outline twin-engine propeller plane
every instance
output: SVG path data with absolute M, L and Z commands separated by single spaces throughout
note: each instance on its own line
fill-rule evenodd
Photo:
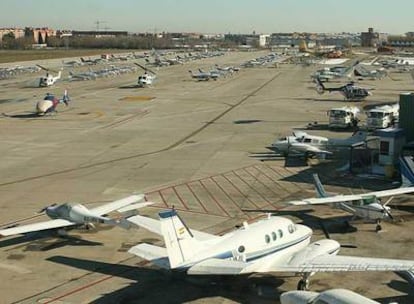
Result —
M 218 79 L 219 75 L 216 73 L 206 72 L 199 70 L 199 72 L 197 73 L 192 72 L 194 71 L 189 70 L 189 72 L 192 78 L 197 80 L 198 81 L 207 81 L 211 79 L 216 80 Z
M 57 76 L 53 76 L 49 71 L 56 72 L 56 71 L 47 68 L 40 65 L 36 65 L 40 68 L 46 71 L 47 72 L 45 76 L 40 77 L 38 86 L 41 87 L 48 87 L 54 85 L 58 79 L 59 80 L 61 77 L 61 71 L 58 72 Z
M 242 228 L 220 236 L 210 234 L 190 229 L 183 221 L 174 209 L 159 212 L 160 221 L 138 215 L 128 218 L 130 222 L 162 236 L 166 247 L 161 247 L 145 243 L 132 247 L 129 252 L 147 260 L 160 267 L 171 270 L 185 272 L 190 275 L 238 275 L 256 273 L 279 272 L 292 272 L 303 276 L 296 287 L 301 290 L 309 289 L 309 277 L 316 272 L 362 271 L 401 271 L 414 270 L 414 260 L 403 260 L 337 255 L 341 246 L 336 240 L 324 239 L 311 243 L 312 231 L 309 227 L 294 223 L 289 219 L 277 216 L 273 217 L 269 216 L 252 224 L 244 223 Z
M 345 100 L 354 101 L 360 101 L 372 95 L 372 94 L 368 89 L 360 87 L 356 85 L 352 81 L 342 86 L 334 88 L 326 88 L 323 83 L 319 78 L 315 78 L 316 84 L 316 90 L 319 94 L 323 94 L 325 92 L 338 92 L 344 96 Z
M 44 115 L 49 113 L 56 112 L 56 108 L 58 104 L 63 103 L 67 106 L 70 99 L 68 95 L 67 90 L 65 90 L 64 93 L 63 97 L 60 99 L 49 93 L 47 93 L 43 100 L 38 101 L 36 104 L 36 114 L 39 115 Z
M 367 137 L 367 133 L 362 131 L 358 131 L 348 138 L 344 139 L 329 138 L 315 135 L 312 135 L 302 131 L 294 131 L 292 136 L 287 136 L 277 140 L 269 146 L 267 148 L 277 153 L 281 153 L 285 156 L 289 156 L 293 154 L 299 155 L 303 155 L 307 158 L 311 158 L 318 157 L 323 158 L 327 155 L 333 154 L 333 151 L 340 148 L 344 148 L 364 141 Z
M 81 204 L 72 204 L 66 203 L 58 205 L 53 205 L 43 208 L 39 212 L 45 212 L 46 214 L 52 220 L 37 223 L 2 229 L 0 231 L 0 237 L 8 236 L 53 229 L 57 231 L 59 235 L 66 235 L 66 231 L 62 228 L 73 226 L 85 226 L 87 229 L 94 228 L 96 223 L 118 226 L 128 229 L 131 225 L 124 219 L 113 219 L 104 215 L 114 211 L 124 212 L 132 210 L 131 208 L 142 208 L 152 204 L 147 202 L 140 202 L 144 199 L 144 195 L 133 195 L 128 197 L 90 209 Z
M 313 174 L 314 181 L 317 194 L 317 198 L 311 198 L 298 201 L 292 201 L 288 203 L 292 205 L 306 205 L 329 204 L 346 212 L 350 213 L 355 217 L 375 221 L 376 223 L 376 231 L 382 230 L 381 224 L 381 220 L 392 220 L 391 208 L 387 206 L 394 196 L 410 193 L 414 193 L 414 187 L 401 187 L 399 188 L 372 192 L 360 194 L 342 195 L 331 195 L 326 192 L 317 174 Z M 383 203 L 379 200 L 384 197 L 390 197 L 390 199 Z

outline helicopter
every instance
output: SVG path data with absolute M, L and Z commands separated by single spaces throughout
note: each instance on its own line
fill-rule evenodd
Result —
M 39 87 L 47 87 L 51 86 L 56 83 L 55 82 L 61 78 L 61 71 L 58 72 L 57 76 L 53 76 L 53 75 L 49 73 L 49 71 L 56 72 L 56 71 L 46 68 L 40 65 L 35 65 L 47 72 L 45 76 L 40 77 L 39 82 Z
M 353 81 L 350 82 L 345 85 L 339 87 L 333 88 L 326 88 L 322 82 L 319 78 L 315 78 L 316 84 L 316 90 L 319 94 L 323 94 L 325 91 L 330 92 L 338 91 L 339 92 L 344 96 L 345 100 L 352 100 L 359 101 L 364 99 L 367 97 L 372 95 L 372 94 L 368 89 L 357 86 L 355 84 Z
M 156 73 L 146 67 L 141 65 L 137 63 L 134 64 L 140 67 L 145 70 L 144 74 L 139 76 L 137 82 L 137 83 L 139 87 L 143 87 L 147 86 L 152 85 L 156 78 L 157 78 Z M 149 71 L 150 73 L 150 74 L 148 73 Z
M 43 100 L 38 101 L 36 104 L 36 114 L 40 116 L 41 116 L 45 115 L 49 113 L 56 112 L 56 108 L 58 104 L 63 103 L 67 106 L 70 99 L 68 95 L 67 90 L 65 90 L 64 93 L 63 97 L 60 99 L 49 93 L 47 93 Z

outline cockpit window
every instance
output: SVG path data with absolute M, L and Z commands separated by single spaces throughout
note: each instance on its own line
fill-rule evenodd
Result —
M 291 233 L 293 233 L 295 231 L 293 223 L 292 225 L 291 223 L 288 227 L 288 231 Z

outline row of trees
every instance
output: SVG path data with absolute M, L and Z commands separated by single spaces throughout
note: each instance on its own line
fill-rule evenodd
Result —
M 228 40 L 218 41 L 209 41 L 205 39 L 190 39 L 180 42 L 175 41 L 170 38 L 160 38 L 152 36 L 130 36 L 108 37 L 99 37 L 83 36 L 65 37 L 61 38 L 52 36 L 47 38 L 45 42 L 49 47 L 58 48 L 77 48 L 122 49 L 165 49 L 179 47 L 184 44 L 192 46 L 199 44 L 214 44 L 215 46 L 228 48 L 237 46 L 237 41 Z M 3 36 L 0 47 L 6 49 L 27 49 L 32 47 L 33 41 L 32 37 L 15 38 L 12 32 Z

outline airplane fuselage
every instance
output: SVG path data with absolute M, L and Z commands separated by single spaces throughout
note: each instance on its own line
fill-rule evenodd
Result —
M 352 214 L 357 217 L 364 219 L 373 220 L 381 220 L 389 218 L 388 214 L 391 208 L 382 205 L 376 202 L 368 204 L 365 204 L 357 202 L 341 203 L 336 204 L 337 207 L 343 210 Z
M 80 204 L 71 205 L 69 204 L 63 204 L 56 206 L 48 207 L 46 210 L 46 214 L 52 219 L 64 219 L 78 224 L 93 223 L 105 223 L 105 218 L 98 215 L 94 214 L 88 209 L 84 206 Z
M 259 272 L 261 268 L 269 266 L 264 260 L 269 259 L 269 262 L 280 265 L 287 264 L 294 254 L 301 251 L 309 245 L 312 234 L 312 230 L 306 226 L 298 224 L 294 224 L 291 220 L 281 217 L 272 217 L 250 224 L 244 224 L 244 227 L 230 233 L 226 234 L 221 237 L 204 243 L 203 247 L 193 252 L 191 257 L 176 268 L 186 270 L 193 265 L 212 258 L 246 262 L 252 262 L 245 272 Z M 329 253 L 333 252 L 332 248 L 339 249 L 339 244 L 335 241 L 331 241 L 335 243 L 322 249 Z M 263 259 L 263 263 L 253 263 Z

